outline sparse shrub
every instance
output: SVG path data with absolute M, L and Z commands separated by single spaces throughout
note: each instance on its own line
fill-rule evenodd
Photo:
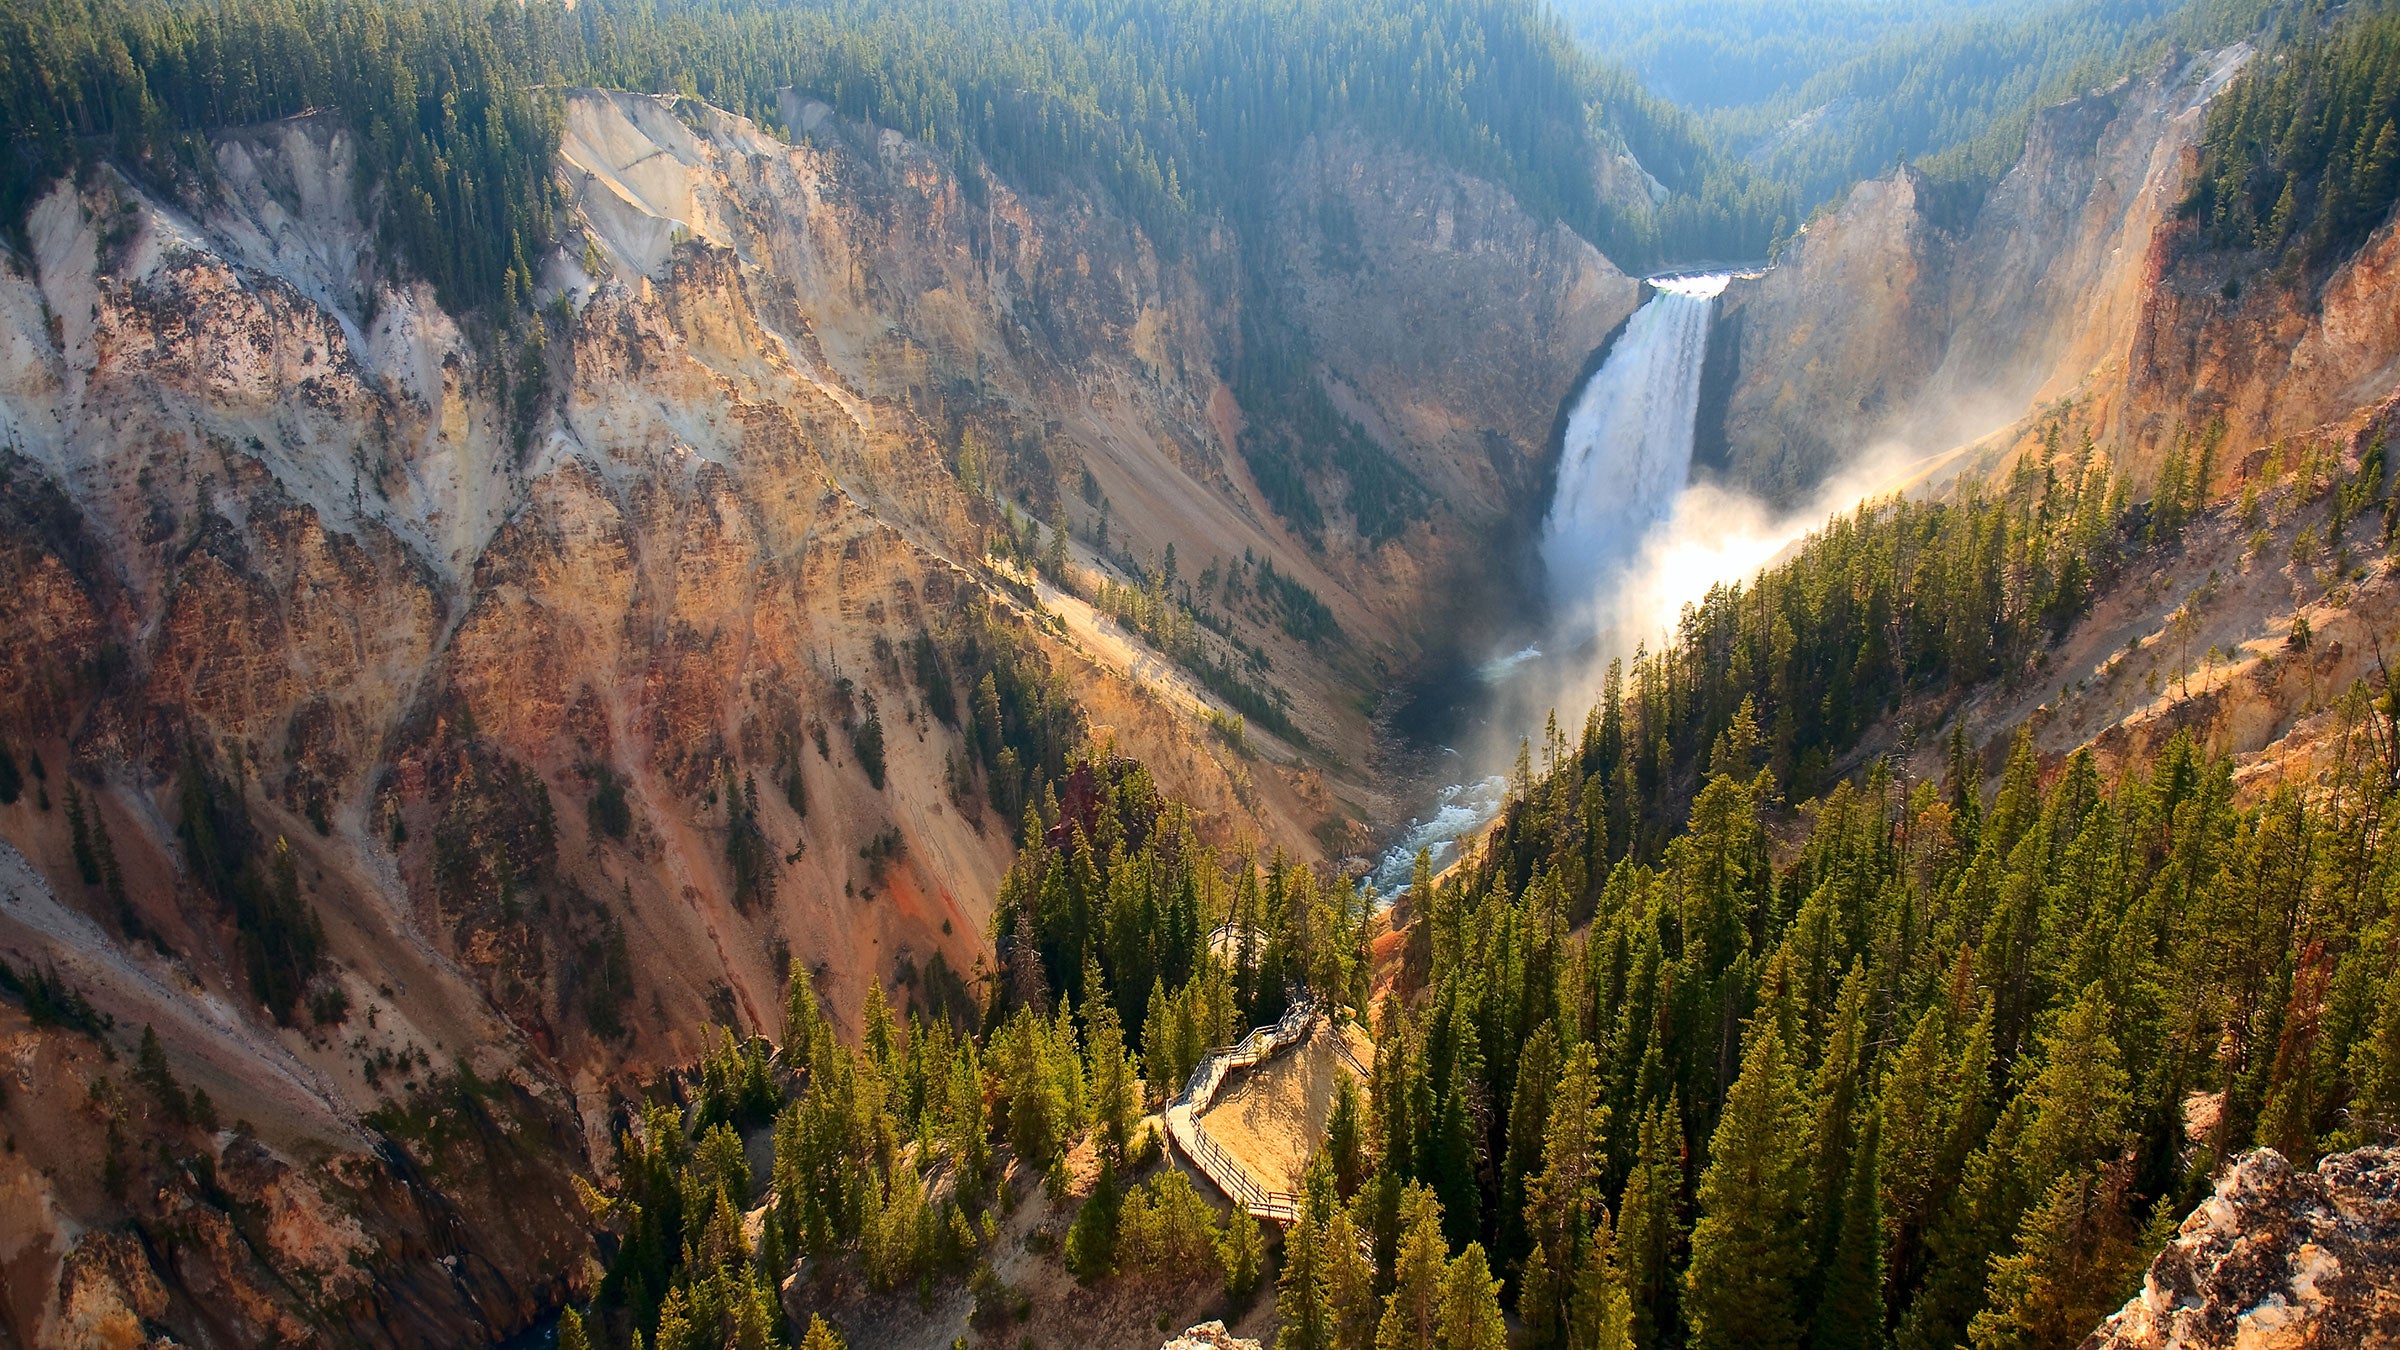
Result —
M 872 786 L 879 791 L 884 788 L 886 778 L 884 730 L 878 710 L 870 704 L 865 718 L 853 733 L 853 747 L 861 766 Z
M 978 1263 L 970 1276 L 969 1287 L 972 1303 L 969 1316 L 970 1324 L 980 1329 L 988 1330 L 1005 1324 L 1011 1314 L 1011 1305 L 1017 1295 L 997 1273 L 988 1260 Z
M 337 979 L 325 978 L 316 982 L 309 993 L 308 1004 L 313 1022 L 320 1027 L 338 1025 L 346 1020 L 349 1007 L 349 998 L 343 985 Z

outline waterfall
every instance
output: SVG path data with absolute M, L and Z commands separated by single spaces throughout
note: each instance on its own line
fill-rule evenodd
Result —
M 1591 619 L 1611 577 L 1631 561 L 1650 530 L 1667 519 L 1689 476 L 1709 321 L 1715 300 L 1730 278 L 1714 275 L 1652 282 L 1658 293 L 1635 313 L 1599 370 L 1589 379 L 1569 414 L 1552 502 L 1539 543 L 1556 612 L 1584 630 L 1554 635 L 1571 641 L 1590 636 Z
M 1568 415 L 1552 502 L 1539 538 L 1555 619 L 1544 646 L 1559 654 L 1606 636 L 1609 625 L 1624 618 L 1621 595 L 1654 532 L 1671 518 L 1689 477 L 1709 323 L 1715 301 L 1731 278 L 1722 274 L 1652 280 L 1655 294 L 1635 312 L 1597 372 L 1585 383 Z M 1407 890 L 1416 852 L 1427 850 L 1436 869 L 1455 859 L 1456 842 L 1495 817 L 1503 801 L 1506 779 L 1492 776 L 1442 789 L 1431 816 L 1415 820 L 1371 874 L 1378 894 L 1387 900 Z M 1543 670 L 1543 651 L 1531 647 L 1488 662 L 1482 673 L 1497 702 L 1506 703 L 1504 686 L 1523 681 L 1556 681 L 1558 670 Z

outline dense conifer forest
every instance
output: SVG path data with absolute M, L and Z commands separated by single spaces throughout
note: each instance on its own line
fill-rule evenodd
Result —
M 785 87 L 827 98 L 846 114 L 900 129 L 956 156 L 971 176 L 984 166 L 1036 190 L 1064 176 L 1106 186 L 1170 246 L 1196 216 L 1236 216 L 1260 204 L 1239 187 L 1297 138 L 1336 124 L 1354 124 L 1508 185 L 1529 205 L 1606 241 L 1647 226 L 1614 219 L 1595 196 L 1588 167 L 1602 125 L 1688 195 L 1701 190 L 1706 153 L 1679 114 L 1643 94 L 1622 71 L 1583 58 L 1548 13 L 1521 0 L 1452 4 L 1223 4 L 1201 0 L 1101 9 L 1031 0 L 936 6 L 893 0 L 801 7 L 736 0 L 603 0 L 598 4 L 476 7 L 459 0 L 43 0 L 0 17 L 0 106 L 13 144 L 0 201 L 13 230 L 39 187 L 68 165 L 102 153 L 162 181 L 202 185 L 211 172 L 202 133 L 321 109 L 338 114 L 362 137 L 366 183 L 390 182 L 381 224 L 402 257 L 460 309 L 511 309 L 529 295 L 530 259 L 549 236 L 557 201 L 546 167 L 559 135 L 552 88 L 574 82 L 695 96 L 774 126 Z M 1761 210 L 1734 202 L 1704 209 L 1726 243 L 1763 244 Z
M 1407 1070 L 1372 1096 L 1409 1105 L 1382 1143 L 1443 1199 L 1454 1242 L 1480 1237 L 1519 1281 L 1518 1314 L 1550 1344 L 1610 1344 L 1621 1328 L 1577 1322 L 1580 1281 L 1626 1291 L 1636 1345 L 2070 1345 L 2123 1300 L 2217 1162 L 2261 1143 L 2300 1158 L 2389 1135 L 2400 1036 L 2384 820 L 2398 777 L 2390 696 L 2347 703 L 2342 763 L 2327 782 L 2237 806 L 2229 766 L 2180 739 L 2156 762 L 2110 779 L 2087 750 L 2047 769 L 2021 736 L 1994 797 L 1960 741 L 1945 779 L 1912 783 L 1880 763 L 1791 814 L 1746 705 L 1718 738 L 1683 831 L 1656 851 L 1595 870 L 1585 862 L 1608 820 L 1603 739 L 1555 745 L 1477 868 L 1433 888 L 1409 954 L 1432 990 L 1391 1061 Z M 1588 1158 L 1566 1219 L 1539 1203 L 1562 1112 Z M 1464 1115 L 1456 1143 L 1440 1144 L 1445 1113 Z
M 1819 204 L 1900 159 L 1923 159 L 1963 211 L 2015 156 L 2030 109 L 2154 60 L 2171 46 L 2227 42 L 2265 23 L 2286 47 L 2211 117 L 2209 173 L 2193 205 L 2220 234 L 2276 244 L 2305 230 L 2315 251 L 2355 241 L 2390 176 L 2376 139 L 2390 119 L 2388 19 L 2332 23 L 2320 6 L 2273 9 L 2255 0 L 2074 0 L 2018 16 L 1965 5 L 1943 21 L 1792 24 L 1779 6 L 1748 6 L 1752 28 L 1810 34 L 1759 82 L 1769 94 L 1698 119 L 1648 93 L 1611 50 L 1587 56 L 1555 15 L 1524 0 L 1349 5 L 1181 0 L 1099 9 L 1047 0 L 995 0 L 937 8 L 912 0 L 784 6 L 753 0 L 608 0 L 479 8 L 457 0 L 41 0 L 0 14 L 0 108 L 12 145 L 0 172 L 0 220 L 20 236 L 32 195 L 64 169 L 104 156 L 164 185 L 200 192 L 212 175 L 206 133 L 319 110 L 343 118 L 361 139 L 361 190 L 380 188 L 380 226 L 395 258 L 456 309 L 510 316 L 531 300 L 532 261 L 554 235 L 558 194 L 546 167 L 560 134 L 553 90 L 573 83 L 692 95 L 775 127 L 784 88 L 828 98 L 845 114 L 901 129 L 954 156 L 971 180 L 986 168 L 1037 191 L 1065 179 L 1106 187 L 1171 248 L 1188 228 L 1257 211 L 1256 172 L 1303 136 L 1352 124 L 1506 185 L 1534 211 L 1569 222 L 1626 267 L 1762 255 Z M 1612 143 L 1624 146 L 1667 191 L 1649 210 L 1599 200 L 1588 166 Z M 1411 489 L 1374 464 L 1364 519 L 1380 535 L 1410 510 Z
M 2328 29 L 2304 29 L 2298 39 L 2268 55 L 2210 108 L 2201 166 L 2182 210 L 2202 223 L 2202 240 L 2221 248 L 2250 251 L 2271 266 L 2322 267 L 2346 258 L 2387 215 L 2400 192 L 2400 13 L 2370 13 Z
M 1134 1288 L 1207 1270 L 1239 1305 L 1272 1276 L 1284 1350 L 1432 1347 L 2069 1346 L 2122 1301 L 2219 1162 L 2263 1144 L 2302 1160 L 2400 1132 L 2400 953 L 2391 898 L 2400 873 L 2387 818 L 2400 793 L 2400 699 L 2361 688 L 2339 698 L 2323 775 L 2240 793 L 2229 764 L 2180 736 L 2153 762 L 2106 770 L 2090 750 L 2046 762 L 2020 732 L 1995 788 L 1961 732 L 1938 779 L 1912 780 L 1890 758 L 1842 768 L 1862 732 L 1895 708 L 2018 676 L 2115 571 L 2167 550 L 2212 498 L 2208 441 L 2179 452 L 2159 496 L 2137 505 L 2094 455 L 2056 437 L 2008 478 L 1928 506 L 1893 500 L 1832 521 L 1784 564 L 1693 607 L 1665 650 L 1636 658 L 1581 729 L 1527 747 L 1493 836 L 1438 881 L 1423 858 L 1378 959 L 1370 891 L 1304 866 L 1211 852 L 1138 764 L 1099 751 L 1067 763 L 1026 807 L 1021 848 L 994 906 L 998 968 L 977 997 L 946 971 L 910 990 L 906 1029 L 872 988 L 855 1050 L 836 1041 L 799 967 L 780 1044 L 731 1039 L 622 1135 L 616 1190 L 591 1200 L 615 1255 L 592 1317 L 661 1350 L 792 1337 L 766 1279 L 799 1252 L 887 1291 L 967 1280 L 979 1328 L 1006 1329 L 1022 1298 L 991 1270 L 993 1219 L 1027 1183 L 1070 1198 L 1072 1151 L 1098 1159 L 1058 1258 L 1081 1281 Z M 1365 1018 L 1379 1042 L 1367 1091 L 1343 1094 L 1280 1249 L 1263 1254 L 1256 1222 L 1203 1203 L 1141 1122 L 1217 1046 L 1306 994 Z M 2326 455 L 2260 471 L 2283 511 L 2318 512 L 2356 547 L 2389 547 L 2381 447 L 2347 470 Z M 751 1176 L 740 1132 L 772 1129 L 772 1176 Z M 764 1200 L 762 1234 L 743 1239 L 741 1211 Z

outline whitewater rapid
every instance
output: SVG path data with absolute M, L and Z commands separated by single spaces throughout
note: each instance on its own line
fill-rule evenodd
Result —
M 1732 279 L 1726 274 L 1651 279 L 1652 296 L 1634 313 L 1602 364 L 1576 397 L 1564 429 L 1556 484 L 1538 543 L 1554 622 L 1543 646 L 1554 652 L 1587 644 L 1619 619 L 1615 595 L 1654 534 L 1670 520 L 1689 480 L 1709 325 L 1716 299 Z M 1429 816 L 1414 821 L 1370 875 L 1378 896 L 1387 901 L 1407 892 L 1416 853 L 1426 851 L 1437 870 L 1454 860 L 1458 841 L 1495 817 L 1505 798 L 1505 779 L 1491 776 L 1443 788 Z M 1480 674 L 1494 688 L 1539 665 L 1543 651 L 1531 646 L 1488 662 Z

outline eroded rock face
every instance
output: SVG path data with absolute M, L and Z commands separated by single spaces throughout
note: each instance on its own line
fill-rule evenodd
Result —
M 2392 301 L 2400 280 L 2400 221 L 2389 221 L 2327 276 L 2265 272 L 2243 285 L 2226 258 L 2198 249 L 2196 223 L 2177 238 L 2176 265 L 2162 280 L 2144 311 L 2133 352 L 2127 429 L 2145 445 L 2161 446 L 2186 429 L 2220 420 L 2232 445 L 2251 445 L 2303 434 L 2352 407 L 2387 397 L 2400 387 L 2400 307 Z
M 2400 1152 L 2369 1148 L 2326 1157 L 2314 1172 L 2299 1172 L 2275 1150 L 2261 1150 L 2239 1160 L 2151 1266 L 2142 1293 L 2084 1342 L 2084 1350 L 2324 1350 L 2400 1344 Z
M 1538 221 L 1504 191 L 1447 173 L 1417 156 L 1380 151 L 1354 133 L 1312 138 L 1301 146 L 1277 202 L 1279 278 L 1338 402 L 1370 426 L 1471 526 L 1485 526 L 1533 494 L 1552 421 L 1579 384 L 1585 364 L 1640 300 L 1638 284 L 1562 223 Z
M 2210 99 L 2238 74 L 2250 53 L 2240 47 L 2173 61 L 2144 76 L 2036 112 L 2021 157 L 1968 220 L 1942 205 L 1912 168 L 1855 188 L 1840 208 L 1808 225 L 1776 270 L 1729 287 L 1710 359 L 1716 401 L 1704 403 L 1703 455 L 1720 474 L 1768 496 L 1796 502 L 1828 476 L 1874 456 L 1898 464 L 1976 441 L 2059 398 L 2094 399 L 2105 406 L 2096 431 L 2144 445 L 2151 412 L 2126 392 L 2141 383 L 2167 242 Z M 2311 421 L 2348 409 L 2316 410 Z

